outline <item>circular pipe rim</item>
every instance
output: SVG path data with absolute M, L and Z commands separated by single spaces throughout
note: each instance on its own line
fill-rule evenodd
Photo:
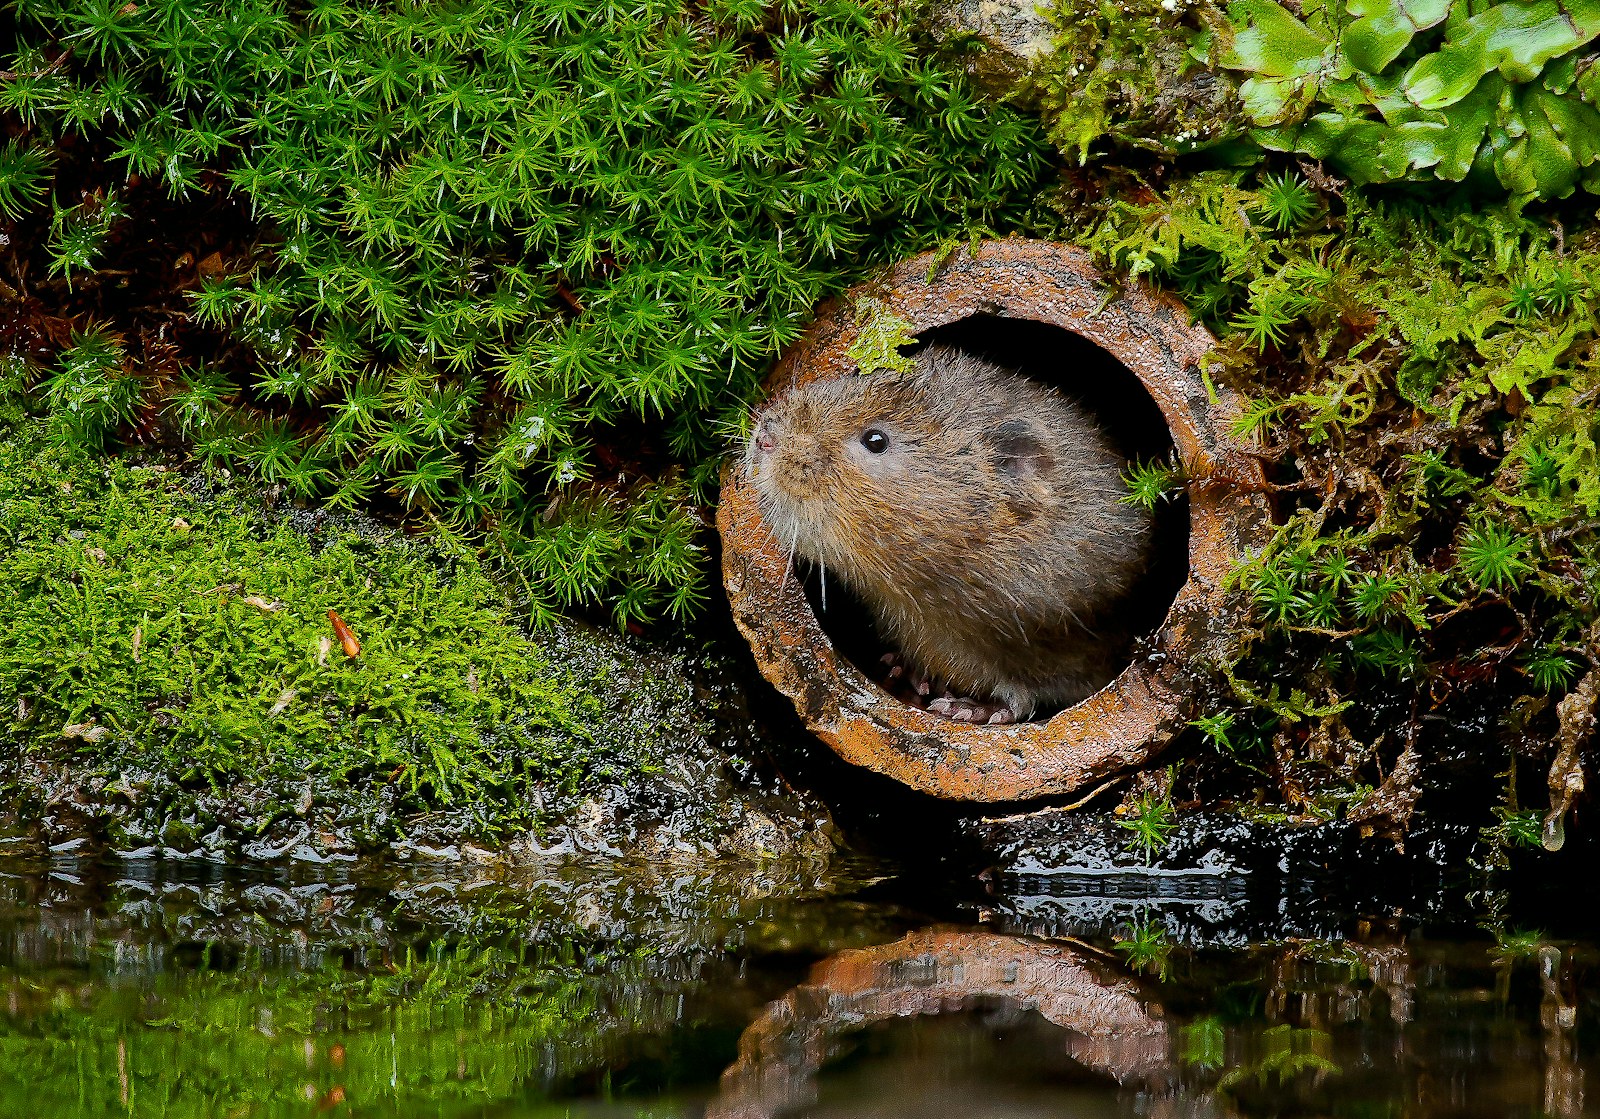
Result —
M 1069 330 L 1108 352 L 1137 377 L 1162 413 L 1183 466 L 1189 503 L 1189 573 L 1155 634 L 1141 643 L 1132 662 L 1101 690 L 1044 721 L 989 727 L 958 722 L 895 699 L 837 652 L 807 600 L 801 583 L 760 517 L 755 493 L 733 462 L 724 471 L 717 521 L 723 544 L 723 575 L 736 623 L 751 645 L 763 675 L 790 699 L 811 730 L 845 760 L 941 798 L 985 802 L 1018 801 L 1071 792 L 1149 760 L 1189 721 L 1210 667 L 1229 660 L 1237 645 L 1241 605 L 1224 583 L 1241 558 L 1260 547 L 1270 526 L 1263 473 L 1252 446 L 1231 432 L 1241 401 L 1207 381 L 1201 364 L 1216 342 L 1177 300 L 1133 283 L 1117 287 L 1076 246 L 1016 239 L 983 243 L 974 251 L 915 256 L 824 305 L 806 334 L 780 359 L 766 385 L 769 398 L 804 383 L 856 373 L 848 352 L 866 322 L 861 309 L 900 317 L 914 335 L 977 315 L 1034 320 Z

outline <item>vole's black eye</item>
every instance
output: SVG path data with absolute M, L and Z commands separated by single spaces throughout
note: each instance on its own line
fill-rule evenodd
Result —
M 871 454 L 882 454 L 889 448 L 889 438 L 879 429 L 869 429 L 861 435 L 861 443 Z

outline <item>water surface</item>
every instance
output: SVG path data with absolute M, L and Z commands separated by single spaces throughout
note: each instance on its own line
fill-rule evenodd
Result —
M 1225 918 L 1197 928 L 1147 883 L 1109 919 L 1105 891 L 1053 884 L 1047 924 L 1036 920 L 1042 902 L 954 887 L 943 897 L 872 862 L 822 868 L 722 865 L 554 864 L 532 872 L 406 867 L 386 871 L 226 870 L 207 864 L 60 860 L 0 862 L 0 1114 L 179 1116 L 813 1117 L 1254 1116 L 1574 1116 L 1594 1113 L 1598 955 L 1591 943 L 1517 928 L 1487 905 L 1450 915 L 1358 914 L 1330 935 L 1228 935 Z

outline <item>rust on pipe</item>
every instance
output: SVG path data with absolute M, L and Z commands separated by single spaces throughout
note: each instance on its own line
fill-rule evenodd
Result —
M 993 241 L 941 261 L 926 253 L 825 305 L 809 330 L 781 359 L 766 386 L 772 396 L 803 383 L 856 374 L 849 352 L 866 323 L 862 306 L 906 320 L 915 334 L 980 315 L 1044 322 L 1081 336 L 1111 354 L 1136 376 L 1160 410 L 1186 474 L 1190 512 L 1188 576 L 1156 633 L 1140 645 L 1131 664 L 1101 691 L 1041 722 L 982 727 L 951 720 L 893 698 L 836 651 L 758 511 L 755 494 L 734 465 L 725 470 L 717 521 L 723 544 L 723 574 L 735 621 L 751 645 L 762 673 L 791 700 L 811 731 L 846 760 L 942 798 L 996 803 L 1074 792 L 1113 773 L 1147 763 L 1194 716 L 1197 693 L 1236 652 L 1242 604 L 1223 584 L 1242 556 L 1261 546 L 1270 527 L 1263 474 L 1252 449 L 1229 430 L 1240 401 L 1207 383 L 1201 363 L 1215 341 L 1177 301 L 1134 284 L 1116 288 L 1079 249 L 1047 241 Z

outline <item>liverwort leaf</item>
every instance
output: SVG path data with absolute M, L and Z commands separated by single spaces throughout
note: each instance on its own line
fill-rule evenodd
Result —
M 1221 63 L 1229 68 L 1242 69 L 1269 76 L 1287 76 L 1303 72 L 1321 56 L 1328 43 L 1282 6 L 1272 0 L 1240 0 L 1229 8 L 1230 18 L 1245 27 L 1233 36 L 1231 50 Z
M 1396 59 L 1405 49 L 1418 32 L 1438 25 L 1444 21 L 1450 9 L 1450 0 L 1349 0 L 1345 8 L 1355 20 L 1345 28 L 1341 42 L 1346 55 L 1355 66 L 1370 74 L 1376 74 Z
M 1500 90 L 1499 83 L 1483 82 L 1472 94 L 1443 111 L 1448 126 L 1445 137 L 1446 145 L 1436 166 L 1437 177 L 1450 181 L 1460 181 L 1466 178 L 1482 144 L 1484 135 L 1493 120 Z
M 1539 75 L 1545 64 L 1600 35 L 1600 0 L 1540 0 L 1534 3 L 1513 2 L 1492 5 L 1463 23 L 1460 35 L 1453 32 L 1439 50 L 1418 60 L 1408 71 L 1401 85 L 1409 99 L 1420 107 L 1434 109 L 1448 106 L 1464 98 L 1484 75 L 1495 69 L 1512 82 L 1529 82 Z
M 1247 115 L 1259 125 L 1276 124 L 1301 114 L 1309 105 L 1322 79 L 1345 76 L 1336 72 L 1337 48 L 1273 0 L 1241 0 L 1229 8 L 1231 19 L 1243 28 L 1234 35 L 1230 49 L 1220 62 L 1223 67 L 1251 72 L 1251 77 L 1241 84 L 1240 93 Z
M 1564 197 L 1573 191 L 1583 168 L 1593 164 L 1600 153 L 1600 112 L 1573 99 L 1560 97 L 1536 86 L 1529 86 L 1523 91 L 1518 108 L 1518 118 L 1524 130 L 1524 140 L 1516 154 L 1522 165 L 1517 174 L 1532 181 L 1536 193 L 1543 198 Z

